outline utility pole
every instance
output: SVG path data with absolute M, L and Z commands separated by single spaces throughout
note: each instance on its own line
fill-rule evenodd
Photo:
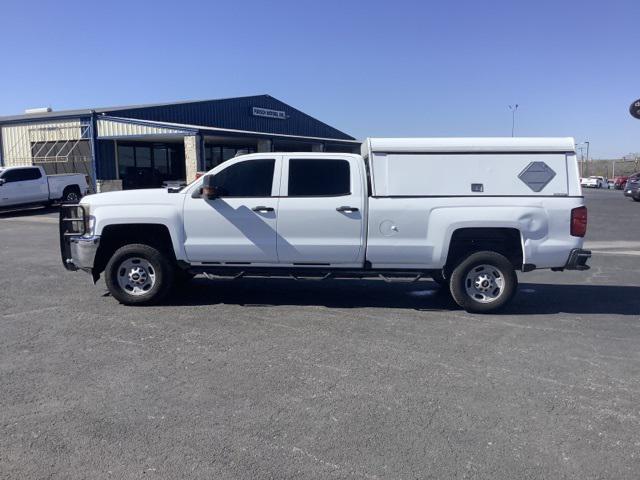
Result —
M 582 145 L 578 144 L 576 146 L 577 149 L 580 153 L 580 173 L 581 177 L 584 177 L 584 148 Z
M 511 136 L 514 137 L 515 127 L 515 115 L 517 110 L 519 106 L 520 105 L 516 104 L 514 105 L 510 105 L 508 106 L 512 113 L 512 125 Z
M 589 160 L 589 152 L 590 142 L 588 141 L 583 142 L 585 143 L 587 147 L 586 150 L 586 155 L 587 169 L 587 173 L 589 172 L 589 168 L 588 164 Z

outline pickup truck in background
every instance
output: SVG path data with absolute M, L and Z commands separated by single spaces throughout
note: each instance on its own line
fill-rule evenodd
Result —
M 18 166 L 14 167 L 0 167 L 0 208 L 42 204 L 47 205 L 57 201 L 65 203 L 76 203 L 88 192 L 88 184 L 86 178 L 83 174 L 72 174 L 46 175 L 43 168 L 39 166 Z
M 469 312 L 488 312 L 504 306 L 517 290 L 517 271 L 527 272 L 535 269 L 586 270 L 590 252 L 582 249 L 587 222 L 573 138 L 371 138 L 363 144 L 362 155 L 339 153 L 258 153 L 237 157 L 221 164 L 180 191 L 160 189 L 113 192 L 87 196 L 77 205 L 62 207 L 60 217 L 60 242 L 63 265 L 70 270 L 84 270 L 91 273 L 95 282 L 104 273 L 108 291 L 119 301 L 130 306 L 159 302 L 173 286 L 199 274 L 214 278 L 273 277 L 330 279 L 335 278 L 380 278 L 390 281 L 414 281 L 427 276 L 449 289 L 455 301 Z
M 590 176 L 581 179 L 581 186 L 588 188 L 609 188 L 608 180 L 604 177 L 600 176 Z

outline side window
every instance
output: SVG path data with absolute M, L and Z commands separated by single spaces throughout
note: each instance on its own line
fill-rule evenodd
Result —
M 348 161 L 344 160 L 320 159 L 291 159 L 289 162 L 288 197 L 321 196 L 336 196 L 347 195 L 351 193 L 350 186 L 350 166 Z
M 7 183 L 12 182 L 16 182 L 28 180 L 32 180 L 40 177 L 38 169 L 29 169 L 24 168 L 18 169 L 10 170 L 4 173 L 3 177 Z M 38 171 L 38 177 L 33 178 L 32 170 Z
M 221 197 L 271 197 L 272 189 L 275 159 L 260 159 L 258 160 L 249 160 L 234 164 L 215 174 L 214 179 L 214 186 Z
M 25 179 L 29 180 L 36 180 L 41 178 L 42 176 L 40 170 L 37 168 L 31 168 L 26 170 L 26 173 L 28 178 Z

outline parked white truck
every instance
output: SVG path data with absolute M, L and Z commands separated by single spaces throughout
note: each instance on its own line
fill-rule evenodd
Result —
M 394 280 L 430 277 L 449 288 L 455 301 L 467 311 L 486 312 L 501 307 L 511 299 L 517 288 L 516 271 L 586 269 L 590 252 L 582 249 L 587 220 L 572 138 L 372 138 L 363 143 L 362 155 L 335 153 L 259 153 L 238 157 L 223 163 L 178 192 L 162 189 L 115 192 L 86 196 L 79 205 L 66 207 L 61 212 L 60 227 L 62 259 L 66 269 L 91 271 L 95 282 L 103 272 L 110 294 L 125 305 L 148 304 L 159 301 L 173 285 L 197 274 L 228 277 L 359 278 L 379 277 Z
M 70 174 L 46 175 L 43 168 L 39 166 L 17 166 L 15 167 L 0 167 L 0 208 L 53 203 L 55 201 L 70 203 L 78 202 L 82 196 L 88 192 L 88 186 L 85 176 L 81 174 Z

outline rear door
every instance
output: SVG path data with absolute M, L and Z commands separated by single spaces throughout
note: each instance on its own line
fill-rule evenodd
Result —
M 278 208 L 277 241 L 278 259 L 281 264 L 293 264 L 297 266 L 361 266 L 364 258 L 364 222 L 365 208 L 362 163 L 355 157 L 328 154 L 324 157 L 292 154 L 284 157 L 281 192 Z

